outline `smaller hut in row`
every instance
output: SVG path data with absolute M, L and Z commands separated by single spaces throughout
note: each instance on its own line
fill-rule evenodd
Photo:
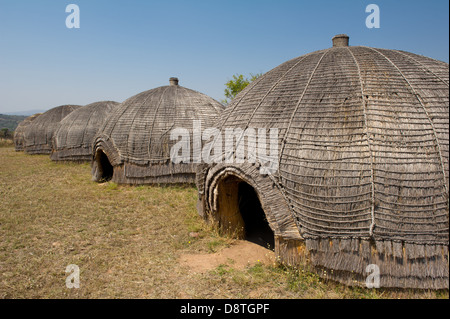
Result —
M 94 139 L 93 154 L 94 158 L 92 170 L 93 180 L 98 181 L 110 180 L 122 184 L 140 184 L 195 183 L 195 176 L 196 164 L 189 162 L 174 163 L 171 159 L 171 149 L 177 141 L 171 138 L 172 129 L 185 128 L 192 137 L 194 121 L 201 122 L 202 127 L 210 127 L 223 109 L 223 105 L 204 94 L 178 85 L 178 78 L 170 78 L 169 85 L 156 88 L 140 93 L 128 99 L 112 112 Z
M 49 110 L 39 116 L 26 127 L 23 134 L 24 138 L 24 149 L 27 154 L 50 154 L 52 150 L 52 139 L 60 121 L 73 111 L 82 106 L 74 105 L 62 105 Z
M 87 162 L 92 160 L 92 148 L 93 140 L 98 130 L 103 124 L 108 115 L 120 104 L 118 102 L 110 101 L 102 101 L 93 103 L 77 109 L 64 118 L 59 124 L 53 138 L 51 158 L 54 161 L 66 161 Z
M 19 123 L 15 131 L 14 132 L 14 140 L 15 150 L 18 151 L 24 151 L 24 133 L 27 126 L 32 122 L 40 115 L 43 113 L 37 113 L 35 114 L 30 116 L 26 118 L 26 119 Z

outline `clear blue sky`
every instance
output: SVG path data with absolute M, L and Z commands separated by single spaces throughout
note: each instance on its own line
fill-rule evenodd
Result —
M 330 47 L 332 36 L 341 33 L 349 34 L 351 45 L 365 45 L 380 48 L 399 49 L 428 56 L 449 63 L 449 0 L 408 1 L 404 0 L 340 0 L 293 1 L 283 0 L 242 0 L 238 1 L 194 0 L 147 1 L 143 0 L 0 0 L 0 113 L 37 109 L 47 109 L 64 104 L 86 104 L 102 100 L 114 100 L 120 102 L 140 92 L 167 84 L 170 76 L 179 76 L 180 85 L 205 93 L 218 100 L 223 99 L 224 83 L 235 74 L 264 73 L 290 59 L 314 51 Z M 366 5 L 376 3 L 381 9 L 381 29 L 366 29 Z M 80 29 L 68 29 L 65 24 L 66 16 L 65 8 L 72 2 L 80 7 Z

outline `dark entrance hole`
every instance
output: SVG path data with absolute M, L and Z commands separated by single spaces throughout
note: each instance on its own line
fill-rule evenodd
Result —
M 227 177 L 219 183 L 219 195 L 218 216 L 217 216 L 221 229 L 233 235 L 273 250 L 274 248 L 274 234 L 270 227 L 255 189 L 251 185 L 236 177 Z
M 238 186 L 239 210 L 244 221 L 245 229 L 245 239 L 249 241 L 273 250 L 274 248 L 274 235 L 272 230 L 269 225 L 256 192 L 250 185 L 242 181 Z
M 98 170 L 98 181 L 101 182 L 105 182 L 111 180 L 113 176 L 113 167 L 105 153 L 103 151 L 99 150 L 96 155 L 97 166 Z

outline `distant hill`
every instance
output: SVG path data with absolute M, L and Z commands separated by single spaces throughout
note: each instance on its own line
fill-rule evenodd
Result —
M 14 112 L 5 112 L 2 114 L 9 115 L 17 115 L 21 116 L 23 115 L 30 116 L 37 113 L 43 113 L 47 110 L 39 109 L 35 109 L 31 110 L 22 111 Z
M 0 114 L 0 130 L 6 128 L 10 131 L 14 131 L 17 127 L 19 123 L 29 116 L 21 115 L 8 115 Z

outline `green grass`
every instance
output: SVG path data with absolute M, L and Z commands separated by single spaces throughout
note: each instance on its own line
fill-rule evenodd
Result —
M 375 290 L 347 287 L 336 283 L 323 280 L 303 267 L 294 268 L 277 265 L 254 264 L 243 269 L 236 267 L 231 259 L 215 268 L 203 273 L 196 273 L 178 263 L 181 254 L 214 253 L 233 244 L 233 239 L 221 236 L 215 228 L 205 223 L 196 213 L 197 191 L 192 187 L 124 186 L 109 182 L 100 184 L 91 181 L 89 164 L 62 164 L 51 162 L 48 156 L 31 156 L 15 152 L 12 147 L 0 148 L 0 298 L 448 298 L 448 291 L 386 290 Z M 66 274 L 65 269 L 68 264 L 76 264 L 81 268 L 80 289 L 68 289 L 65 285 Z M 192 231 L 199 235 L 191 237 Z

